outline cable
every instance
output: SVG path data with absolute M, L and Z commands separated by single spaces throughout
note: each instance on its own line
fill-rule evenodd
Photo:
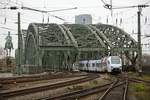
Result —
M 101 7 L 96 5 L 94 6 L 78 6 L 75 8 L 79 8 L 77 9 L 82 8 L 84 9 L 85 7 L 85 9 L 90 8 L 97 8 Z M 68 8 L 64 6 L 62 7 L 45 7 L 48 9 L 53 9 L 51 8 L 55 9 L 59 9 L 57 8 L 61 9 Z M 33 8 L 44 8 L 42 7 L 34 6 Z
M 104 5 L 108 5 L 109 4 L 103 1 L 105 0 L 101 0 Z
M 77 9 L 77 7 L 71 8 L 62 9 L 50 11 L 41 10 L 28 7 L 26 7 L 22 6 L 21 9 L 27 10 L 34 11 L 42 13 L 47 13 L 52 12 L 61 11 L 70 10 Z M 4 8 L 5 9 L 9 9 L 13 10 L 20 9 L 16 6 L 10 6 L 12 7 Z M 50 16 L 54 17 L 63 21 L 66 21 L 64 19 L 60 17 L 55 15 L 49 14 Z
M 148 0 L 145 4 L 144 2 L 145 5 L 150 3 L 150 0 Z
M 9 30 L 13 31 L 17 31 L 17 30 L 5 27 L 0 27 L 0 28 Z

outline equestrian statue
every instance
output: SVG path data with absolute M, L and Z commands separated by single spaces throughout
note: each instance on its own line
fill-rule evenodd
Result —
M 13 48 L 12 37 L 10 35 L 10 31 L 8 31 L 8 36 L 6 36 L 5 40 L 6 40 L 5 44 L 5 48 L 4 48 L 6 51 L 7 56 L 10 56 L 11 54 L 11 49 L 15 49 Z

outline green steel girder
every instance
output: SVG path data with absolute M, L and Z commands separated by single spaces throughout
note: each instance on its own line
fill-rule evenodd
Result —
M 60 29 L 64 35 L 65 38 L 68 44 L 71 44 L 72 41 L 70 40 L 66 32 L 62 27 L 62 26 L 57 24 Z
M 77 49 L 73 46 L 39 46 L 41 50 L 48 51 L 69 51 L 67 50 L 71 51 L 75 51 L 82 52 L 80 51 L 85 52 L 83 51 L 87 52 L 86 51 L 92 52 L 97 51 L 102 51 L 105 49 L 99 48 L 87 48 L 89 47 L 85 48 L 81 48 Z
M 130 51 L 136 52 L 137 50 L 137 48 L 132 48 L 126 47 L 128 48 L 124 47 L 119 48 L 115 47 L 116 48 L 112 48 L 112 51 L 116 52 L 121 51 L 128 51 L 132 52 Z
M 68 34 L 68 35 L 72 41 L 74 46 L 77 48 L 78 48 L 78 44 L 74 37 L 67 27 L 63 25 L 60 26 L 63 27 Z
M 76 50 L 77 49 L 73 46 L 41 46 L 43 45 L 39 46 L 41 50 L 48 51 L 69 51 L 67 50 L 72 51 Z
M 106 47 L 106 46 L 104 42 L 102 40 L 98 35 L 96 32 L 97 31 L 95 31 L 90 27 L 87 25 L 86 26 L 91 32 L 92 33 L 93 33 L 102 46 L 103 47 L 107 48 Z
M 39 44 L 42 45 L 48 46 L 55 45 L 63 45 L 61 46 L 65 45 L 69 45 L 67 44 L 70 43 L 71 39 L 70 41 L 69 39 L 65 33 L 65 32 L 59 25 L 55 24 L 47 24 L 45 25 L 41 24 L 37 26 L 39 31 L 38 35 L 39 34 L 40 41 Z
M 120 29 L 114 26 L 101 24 L 99 25 L 92 25 L 95 26 L 99 31 L 99 32 L 103 33 L 109 41 L 109 42 L 106 43 L 112 43 L 110 44 L 114 46 L 110 49 L 117 48 L 118 48 L 119 52 L 121 50 L 125 51 L 123 50 L 127 51 L 125 50 L 133 51 L 133 50 L 137 51 L 137 42 L 127 34 L 127 33 Z M 129 49 L 124 49 L 124 48 L 128 48 Z
M 96 34 L 90 34 L 92 33 L 90 29 L 88 29 L 85 25 L 77 24 L 67 24 L 63 26 L 67 27 L 69 29 L 70 33 L 72 33 L 73 36 L 77 42 L 78 46 L 78 48 L 90 47 L 91 48 L 103 48 L 101 44 L 97 39 L 95 35 Z
M 80 59 L 98 59 L 102 56 L 104 56 L 108 54 L 108 52 L 124 53 L 125 54 L 138 51 L 137 50 L 137 45 L 136 41 L 127 34 L 127 33 L 120 29 L 114 26 L 102 24 L 87 25 L 75 24 L 65 24 L 61 25 L 55 24 L 45 24 L 33 23 L 29 25 L 26 38 L 25 41 L 25 64 L 28 64 L 42 66 L 48 66 L 52 68 L 56 68 L 61 69 L 60 66 L 63 69 L 71 69 L 72 65 Z M 135 54 L 130 57 L 127 55 L 129 59 L 135 58 Z
M 27 34 L 25 41 L 25 52 L 24 50 L 25 55 L 24 53 L 25 59 L 25 64 L 35 65 L 39 65 L 38 59 L 39 61 L 38 56 L 39 56 L 38 53 L 39 53 L 38 50 L 38 44 L 37 46 L 38 42 L 37 33 L 37 29 L 35 25 L 34 24 L 30 24 L 28 29 Z
M 113 48 L 113 44 L 112 46 L 111 41 L 109 41 L 109 39 L 103 34 L 104 33 L 99 30 L 99 29 L 92 25 L 90 25 L 91 28 L 96 31 L 98 35 L 103 41 L 105 43 L 111 48 Z

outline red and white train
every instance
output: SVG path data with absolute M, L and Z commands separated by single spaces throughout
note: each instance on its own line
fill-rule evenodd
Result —
M 78 69 L 82 71 L 86 71 L 99 72 L 121 72 L 122 70 L 122 61 L 120 57 L 118 56 L 108 56 L 110 57 L 105 57 L 101 59 L 97 60 L 85 60 L 79 61 L 79 67 Z

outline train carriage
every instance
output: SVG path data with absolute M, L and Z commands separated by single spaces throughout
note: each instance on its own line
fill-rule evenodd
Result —
M 106 67 L 108 72 L 121 72 L 122 70 L 122 62 L 120 57 L 118 56 L 110 56 L 109 58 L 108 56 L 106 63 L 107 61 L 107 66 Z
M 85 71 L 100 72 L 121 72 L 122 70 L 122 62 L 120 57 L 118 56 L 108 56 L 110 57 L 105 57 L 101 59 L 97 60 L 85 60 L 79 61 L 79 70 Z

